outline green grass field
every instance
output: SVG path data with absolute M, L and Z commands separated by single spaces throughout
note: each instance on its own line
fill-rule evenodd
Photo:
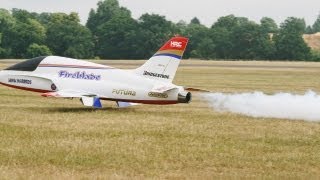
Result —
M 264 178 L 268 179 L 291 178 L 305 179 L 320 177 L 320 124 L 315 122 L 296 121 L 281 119 L 254 118 L 225 112 L 217 112 L 208 107 L 207 103 L 198 95 L 194 95 L 192 104 L 162 106 L 142 105 L 119 110 L 113 102 L 103 102 L 105 109 L 99 110 L 83 107 L 78 100 L 52 99 L 42 98 L 39 94 L 16 90 L 0 86 L 0 179 L 85 179 L 164 178 L 168 179 L 251 178 Z M 176 84 L 202 88 L 217 92 L 249 92 L 257 90 L 268 93 L 285 92 L 304 93 L 308 88 L 320 93 L 320 63 L 256 62 L 183 61 L 182 65 L 179 69 L 175 80 Z M 139 66 L 143 61 L 105 61 L 120 68 L 133 68 Z M 0 61 L 0 68 L 5 68 L 14 62 Z

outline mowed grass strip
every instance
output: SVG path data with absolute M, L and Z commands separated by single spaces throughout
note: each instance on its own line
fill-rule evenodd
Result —
M 127 178 L 205 178 L 220 177 L 225 178 L 240 177 L 247 178 L 254 177 L 277 178 L 284 177 L 299 178 L 316 177 L 320 176 L 320 123 L 279 119 L 253 118 L 231 113 L 216 112 L 209 107 L 199 94 L 195 94 L 192 104 L 164 106 L 154 106 L 144 105 L 132 107 L 125 109 L 117 109 L 114 102 L 103 102 L 105 108 L 99 110 L 83 107 L 78 100 L 53 99 L 43 98 L 39 94 L 15 90 L 0 85 L 0 177 L 4 179 L 21 178 L 49 179 L 110 178 L 118 179 Z M 299 68 L 287 67 L 290 63 L 275 63 L 271 65 L 281 68 L 272 68 L 234 67 L 232 62 L 219 62 L 227 65 L 223 67 L 213 66 L 218 62 L 196 61 L 184 61 L 195 66 L 182 66 L 177 73 L 175 83 L 183 85 L 207 89 L 216 92 L 249 92 L 257 90 L 268 93 L 287 92 L 303 93 L 310 88 L 319 92 L 320 86 L 317 64 L 311 68 L 309 63 L 299 64 Z M 248 65 L 264 65 L 263 62 L 242 62 Z M 116 66 L 126 68 L 126 60 Z M 9 66 L 0 61 L 0 68 Z M 270 65 L 270 61 L 264 63 Z

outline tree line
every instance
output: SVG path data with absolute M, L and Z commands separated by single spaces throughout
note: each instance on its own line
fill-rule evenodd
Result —
M 312 34 L 320 31 L 320 14 L 313 26 L 306 26 L 304 19 L 292 17 L 287 18 L 279 27 L 272 18 L 265 17 L 258 23 L 252 21 L 247 18 L 230 15 L 221 17 L 210 27 L 203 26 L 196 16 L 190 23 L 182 21 L 175 23 L 169 21 L 163 16 L 145 13 L 138 19 L 132 18 L 131 13 L 126 7 L 120 7 L 118 0 L 104 0 L 99 2 L 97 9 L 91 9 L 86 25 L 81 25 L 78 13 L 35 13 L 20 9 L 14 9 L 10 10 L 0 9 L 0 58 L 28 58 L 46 55 L 56 55 L 82 59 L 146 59 L 152 56 L 159 47 L 172 36 L 179 35 L 188 37 L 190 41 L 184 57 L 189 58 L 212 59 L 279 60 L 287 60 L 320 61 L 320 53 L 310 49 L 301 36 L 306 33 Z

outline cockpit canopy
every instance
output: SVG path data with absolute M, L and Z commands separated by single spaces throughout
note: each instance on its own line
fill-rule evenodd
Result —
M 27 60 L 22 62 L 9 67 L 4 70 L 22 71 L 31 71 L 29 72 L 36 70 L 38 66 L 47 56 L 42 56 L 40 57 L 39 57 Z

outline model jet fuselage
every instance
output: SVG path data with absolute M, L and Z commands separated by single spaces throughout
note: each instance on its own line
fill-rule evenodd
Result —
M 55 56 L 41 57 L 35 58 L 12 66 L 0 72 L 0 84 L 14 88 L 42 93 L 42 96 L 49 97 L 80 98 L 84 104 L 89 106 L 100 107 L 99 100 L 109 100 L 119 102 L 118 105 L 124 102 L 129 103 L 154 104 L 166 104 L 189 103 L 191 99 L 191 94 L 185 91 L 183 87 L 175 85 L 171 83 L 173 79 L 180 60 L 187 44 L 187 39 L 179 37 L 172 39 L 160 49 L 156 55 L 139 68 L 134 70 L 124 70 L 118 69 L 108 66 L 80 60 Z M 178 54 L 180 58 L 177 58 Z

